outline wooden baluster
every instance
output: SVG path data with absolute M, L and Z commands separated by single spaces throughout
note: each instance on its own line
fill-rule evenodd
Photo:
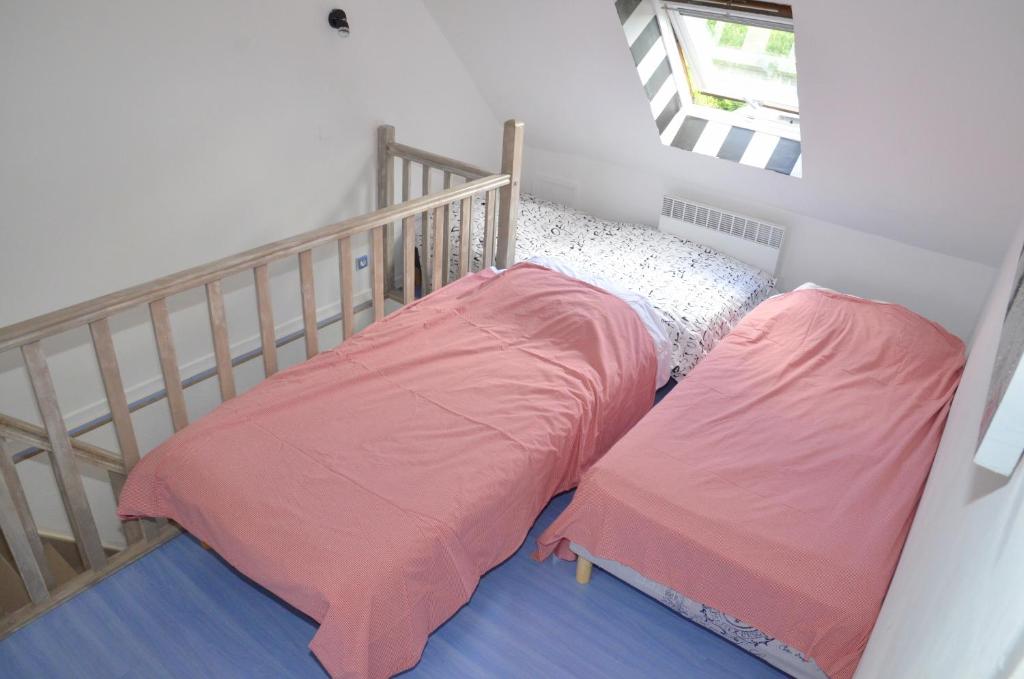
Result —
M 391 205 L 394 199 L 394 157 L 389 150 L 389 145 L 395 142 L 395 130 L 393 126 L 385 125 L 378 127 L 377 146 L 376 208 L 382 209 Z M 385 257 L 384 267 L 386 274 L 386 285 L 389 290 L 394 284 L 394 273 L 393 257 L 395 237 L 395 227 L 393 222 L 386 225 L 384 249 Z
M 443 215 L 443 233 L 442 256 L 444 261 L 443 272 L 443 284 L 447 285 L 450 281 L 451 247 L 451 204 L 446 204 Z M 445 171 L 443 177 L 443 190 L 451 189 L 453 176 L 450 171 Z
M 406 202 L 410 199 L 411 187 L 411 162 L 407 159 L 403 158 L 402 169 L 402 193 L 401 191 L 402 202 Z M 403 262 L 403 273 L 405 269 L 404 259 Z M 403 228 L 403 240 L 404 238 L 404 226 Z M 403 242 L 403 253 L 404 251 L 404 240 Z M 403 281 L 403 287 L 405 284 Z
M 188 425 L 188 418 L 186 404 L 178 365 L 171 324 L 165 298 L 150 302 L 150 310 L 157 346 L 159 360 L 163 377 L 174 430 L 179 431 Z
M 402 189 L 401 194 L 403 203 L 410 199 L 411 184 L 411 162 L 409 159 L 403 158 L 402 165 Z
M 233 372 L 232 361 L 221 281 L 217 280 L 207 284 L 206 288 L 209 314 L 219 386 L 222 401 L 230 400 L 237 394 Z
M 278 371 L 275 327 L 273 318 L 272 305 L 269 283 L 269 275 L 267 265 L 259 265 L 254 268 L 254 274 L 263 362 L 265 370 L 265 376 L 269 377 Z
M 45 356 L 39 341 L 22 345 L 22 352 L 35 396 L 51 447 L 51 467 L 65 506 L 78 549 L 84 562 L 91 570 L 98 570 L 106 566 L 107 558 L 101 544 L 97 528 L 88 503 L 81 477 L 75 462 L 70 440 L 60 411 L 56 394 Z
M 416 239 L 415 216 L 408 216 L 403 221 L 403 261 L 404 265 L 403 278 L 403 303 L 408 304 L 415 300 L 415 249 Z
M 340 299 L 342 319 L 342 340 L 350 338 L 354 333 L 354 309 L 353 286 L 353 260 L 350 236 L 338 240 L 339 275 L 340 285 Z M 391 231 L 393 240 L 393 225 L 389 224 L 385 233 Z M 388 260 L 385 255 L 385 264 Z
M 503 270 L 515 264 L 516 229 L 518 216 L 523 142 L 523 124 L 514 120 L 508 120 L 504 126 L 501 172 L 510 176 L 511 182 L 500 189 L 500 201 L 498 235 L 498 247 L 496 255 L 496 265 Z
M 374 321 L 383 320 L 385 313 L 384 305 L 385 301 L 384 292 L 384 238 L 383 227 L 375 227 L 372 231 L 372 256 L 373 260 L 372 283 L 372 293 L 374 317 Z
M 444 259 L 440 252 L 442 240 L 444 236 L 443 229 L 444 213 L 447 209 L 447 205 L 439 206 L 434 209 L 433 220 L 432 225 L 434 233 L 434 239 L 435 247 L 438 251 L 433 259 L 432 264 L 431 291 L 439 290 L 443 284 L 443 277 Z
M 0 531 L 7 543 L 26 589 L 33 603 L 39 603 L 49 598 L 49 592 L 55 585 L 34 520 L 32 516 L 6 440 L 0 435 Z
M 473 238 L 472 217 L 473 197 L 462 198 L 460 209 L 460 229 L 459 252 L 459 276 L 462 277 L 470 273 L 470 257 Z
M 318 331 L 316 315 L 315 290 L 311 249 L 299 252 L 299 264 L 301 295 L 301 299 L 307 358 L 313 358 L 319 351 Z
M 130 472 L 139 460 L 139 449 L 117 360 L 108 320 L 104 318 L 90 323 L 90 331 L 119 448 L 126 473 Z M 133 520 L 121 522 L 128 544 L 133 544 L 141 539 L 146 531 L 140 521 Z M 116 501 L 119 498 L 125 476 L 108 473 Z
M 422 294 L 426 295 L 434 289 L 431 273 L 433 269 L 432 230 L 430 226 L 430 209 L 421 212 L 421 241 L 422 245 L 420 253 Z M 422 164 L 422 196 L 430 195 L 430 167 Z
M 495 260 L 495 220 L 498 194 L 496 190 L 487 191 L 485 202 L 484 233 L 484 255 L 483 268 L 494 266 Z

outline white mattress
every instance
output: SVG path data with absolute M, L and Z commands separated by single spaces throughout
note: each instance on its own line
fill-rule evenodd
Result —
M 672 345 L 673 376 L 678 379 L 688 373 L 739 320 L 772 292 L 775 282 L 772 276 L 705 246 L 680 239 L 645 226 L 601 220 L 576 210 L 523 195 L 521 200 L 517 234 L 516 261 L 542 256 L 562 261 L 577 270 L 610 280 L 621 287 L 647 298 L 665 326 Z M 474 203 L 472 271 L 481 270 L 483 262 L 483 202 Z M 459 229 L 459 208 L 456 204 L 450 223 L 450 276 L 456 276 Z
M 759 630 L 719 611 L 688 598 L 666 586 L 646 578 L 636 571 L 616 561 L 595 557 L 580 545 L 571 542 L 570 549 L 595 565 L 665 605 L 689 620 L 722 637 L 796 679 L 828 679 L 827 675 L 820 669 L 814 661 L 796 650 Z

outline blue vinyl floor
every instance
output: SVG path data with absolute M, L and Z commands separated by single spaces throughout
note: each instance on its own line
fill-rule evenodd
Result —
M 193 538 L 183 534 L 0 642 L 0 677 L 114 677 L 321 678 L 327 676 L 307 648 L 316 624 L 233 570 L 214 553 L 203 550 Z M 471 601 L 431 636 L 419 665 L 401 676 L 405 679 L 468 677 L 706 678 L 710 679 L 779 678 L 785 675 L 596 568 L 590 585 L 577 585 L 572 564 L 551 559 L 539 564 L 529 557 L 538 535 L 571 500 L 571 492 L 552 499 L 517 554 L 484 576 Z

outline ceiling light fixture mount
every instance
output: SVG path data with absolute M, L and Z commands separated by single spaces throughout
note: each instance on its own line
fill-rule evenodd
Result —
M 333 29 L 337 30 L 340 35 L 344 36 L 348 36 L 350 32 L 350 26 L 345 11 L 340 9 L 332 9 L 329 14 L 328 19 L 328 23 Z

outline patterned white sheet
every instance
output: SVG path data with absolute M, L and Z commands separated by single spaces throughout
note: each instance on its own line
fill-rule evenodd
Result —
M 673 376 L 678 379 L 686 375 L 741 318 L 771 293 L 775 281 L 770 275 L 707 247 L 669 235 L 645 226 L 601 220 L 571 208 L 522 195 L 516 246 L 516 262 L 535 255 L 560 259 L 575 268 L 610 280 L 629 290 L 646 296 L 665 324 L 673 345 Z M 474 204 L 473 227 L 472 270 L 477 272 L 483 266 L 483 201 L 479 200 Z M 458 272 L 459 205 L 455 205 L 450 223 L 450 275 L 453 280 Z

